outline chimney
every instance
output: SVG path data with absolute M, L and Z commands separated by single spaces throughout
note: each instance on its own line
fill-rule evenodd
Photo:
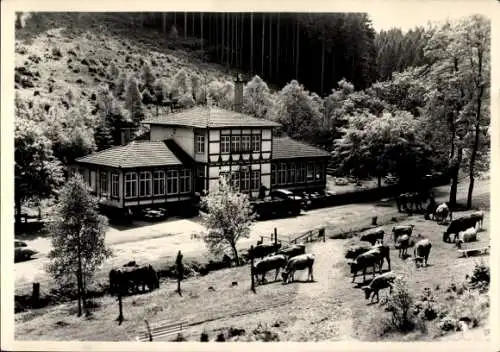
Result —
M 243 102 L 243 90 L 245 81 L 242 79 L 241 74 L 237 74 L 235 81 L 234 79 L 235 84 L 234 97 L 234 110 L 237 112 L 242 112 Z

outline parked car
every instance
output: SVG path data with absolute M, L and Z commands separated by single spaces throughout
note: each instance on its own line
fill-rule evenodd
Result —
M 15 263 L 29 260 L 33 257 L 32 256 L 38 253 L 36 250 L 30 249 L 26 243 L 22 241 L 15 240 L 14 245 L 15 257 L 14 259 Z
M 303 207 L 303 198 L 290 191 L 282 189 L 271 190 L 268 196 L 263 199 L 256 200 L 252 202 L 253 209 L 254 211 L 260 219 L 267 218 L 274 216 L 291 215 L 295 216 L 300 214 L 300 212 Z
M 143 218 L 148 221 L 159 221 L 163 220 L 167 217 L 167 213 L 166 209 L 161 208 L 155 209 L 149 208 L 147 208 L 142 211 L 143 215 Z

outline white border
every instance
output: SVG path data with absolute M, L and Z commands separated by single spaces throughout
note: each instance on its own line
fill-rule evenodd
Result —
M 74 351 L 79 350 L 108 351 L 114 350 L 127 351 L 147 350 L 230 351 L 237 349 L 286 348 L 289 352 L 305 350 L 326 351 L 334 350 L 389 351 L 395 350 L 416 351 L 429 348 L 435 350 L 443 348 L 455 351 L 468 351 L 485 348 L 489 350 L 500 350 L 499 328 L 498 323 L 500 312 L 498 285 L 500 263 L 498 243 L 500 237 L 494 230 L 500 227 L 499 206 L 497 206 L 499 193 L 493 185 L 500 178 L 500 135 L 499 131 L 500 61 L 499 49 L 500 41 L 500 1 L 490 0 L 451 1 L 445 0 L 424 1 L 408 0 L 391 1 L 387 0 L 350 0 L 330 2 L 317 0 L 290 0 L 284 1 L 254 0 L 240 3 L 235 1 L 225 0 L 202 1 L 190 0 L 162 2 L 157 0 L 142 1 L 108 0 L 99 2 L 93 1 L 71 3 L 63 0 L 3 0 L 1 4 L 1 166 L 1 265 L 1 350 L 32 350 Z M 491 88 L 491 128 L 492 150 L 491 180 L 492 184 L 491 199 L 491 238 L 492 244 L 490 260 L 492 281 L 491 285 L 490 344 L 480 344 L 472 342 L 420 343 L 363 343 L 343 342 L 321 343 L 279 343 L 278 347 L 271 343 L 264 344 L 261 348 L 261 343 L 226 343 L 222 344 L 176 343 L 82 342 L 14 341 L 13 306 L 14 281 L 12 273 L 13 259 L 13 167 L 14 163 L 13 156 L 14 86 L 14 11 L 48 11 L 243 11 L 314 12 L 372 12 L 383 13 L 386 18 L 396 17 L 398 18 L 431 13 L 438 11 L 449 13 L 482 13 L 492 19 Z

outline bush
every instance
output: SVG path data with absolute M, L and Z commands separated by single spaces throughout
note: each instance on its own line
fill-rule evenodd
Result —
M 438 317 L 441 311 L 441 308 L 436 299 L 433 291 L 429 288 L 425 288 L 423 292 L 417 299 L 414 306 L 414 314 L 420 318 L 427 321 L 431 321 Z
M 187 340 L 182 333 L 178 333 L 175 339 L 172 340 L 172 342 L 182 342 L 187 341 Z
M 490 279 L 490 270 L 488 266 L 482 262 L 480 263 L 476 263 L 471 277 L 469 279 L 469 283 L 471 287 L 479 289 L 482 293 L 489 289 Z
M 471 322 L 471 327 L 477 327 L 482 321 L 486 321 L 488 319 L 489 311 L 489 296 L 476 290 L 468 290 L 459 296 L 455 296 L 455 299 L 449 301 L 448 312 L 449 312 L 447 316 L 458 321 L 463 320 Z
M 415 322 L 412 318 L 410 312 L 413 306 L 413 298 L 408 289 L 406 281 L 401 278 L 396 278 L 394 282 L 392 295 L 389 296 L 387 303 L 386 311 L 391 312 L 390 321 L 391 327 L 397 331 L 406 332 L 413 330 L 415 326 Z

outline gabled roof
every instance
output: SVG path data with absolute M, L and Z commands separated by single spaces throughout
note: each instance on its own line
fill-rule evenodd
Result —
M 288 137 L 273 137 L 272 148 L 272 159 L 287 159 L 300 158 L 323 157 L 330 157 L 331 155 L 327 152 L 323 150 L 298 141 L 292 139 Z
M 214 128 L 237 127 L 243 128 L 262 127 L 277 127 L 281 126 L 279 123 L 264 119 L 260 119 L 244 114 L 216 107 L 206 106 L 199 106 L 179 112 L 149 119 L 142 122 L 144 124 L 174 126 L 181 126 L 199 128 Z
M 81 163 L 119 168 L 154 167 L 158 166 L 179 165 L 183 164 L 179 158 L 170 149 L 164 141 L 136 141 L 122 146 L 112 147 L 102 151 L 98 152 L 76 159 L 77 163 Z

